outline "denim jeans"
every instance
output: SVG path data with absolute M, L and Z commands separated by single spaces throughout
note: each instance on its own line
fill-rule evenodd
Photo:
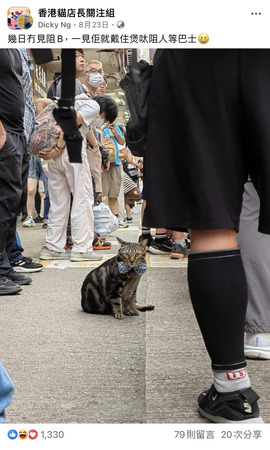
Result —
M 14 385 L 7 372 L 4 368 L 2 364 L 0 362 L 0 423 L 5 423 L 5 408 L 11 403 L 14 392 Z
M 13 262 L 17 262 L 23 259 L 23 254 L 22 254 L 24 250 L 21 243 L 20 238 L 17 231 L 16 231 L 14 243 L 14 245 L 10 254 L 9 259 L 9 260 Z

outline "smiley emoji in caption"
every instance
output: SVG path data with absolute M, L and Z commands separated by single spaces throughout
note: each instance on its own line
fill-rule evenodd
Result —
M 18 433 L 20 439 L 25 440 L 28 436 L 28 435 L 27 431 L 22 429 L 22 431 L 21 429 Z
M 199 35 L 198 40 L 201 44 L 207 44 L 209 40 L 209 36 L 207 34 L 203 33 Z

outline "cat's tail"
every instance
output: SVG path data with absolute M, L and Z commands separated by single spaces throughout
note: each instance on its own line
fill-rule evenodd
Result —
M 136 303 L 135 305 L 137 310 L 142 311 L 152 310 L 156 307 L 153 305 L 140 305 Z

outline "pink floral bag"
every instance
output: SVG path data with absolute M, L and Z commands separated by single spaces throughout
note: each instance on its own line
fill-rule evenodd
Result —
M 60 126 L 56 122 L 53 116 L 53 110 L 56 106 L 55 103 L 51 103 L 44 108 L 36 118 L 36 122 L 35 127 L 30 143 L 30 154 L 34 156 L 38 155 L 39 151 L 49 151 L 54 148 L 58 141 L 61 130 Z

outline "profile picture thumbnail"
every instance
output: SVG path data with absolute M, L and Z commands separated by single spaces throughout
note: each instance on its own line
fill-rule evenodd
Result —
M 7 19 L 7 23 L 9 28 L 13 30 L 22 30 L 31 28 L 33 23 L 33 19 L 30 13 L 30 9 L 27 7 L 10 7 L 8 10 Z

